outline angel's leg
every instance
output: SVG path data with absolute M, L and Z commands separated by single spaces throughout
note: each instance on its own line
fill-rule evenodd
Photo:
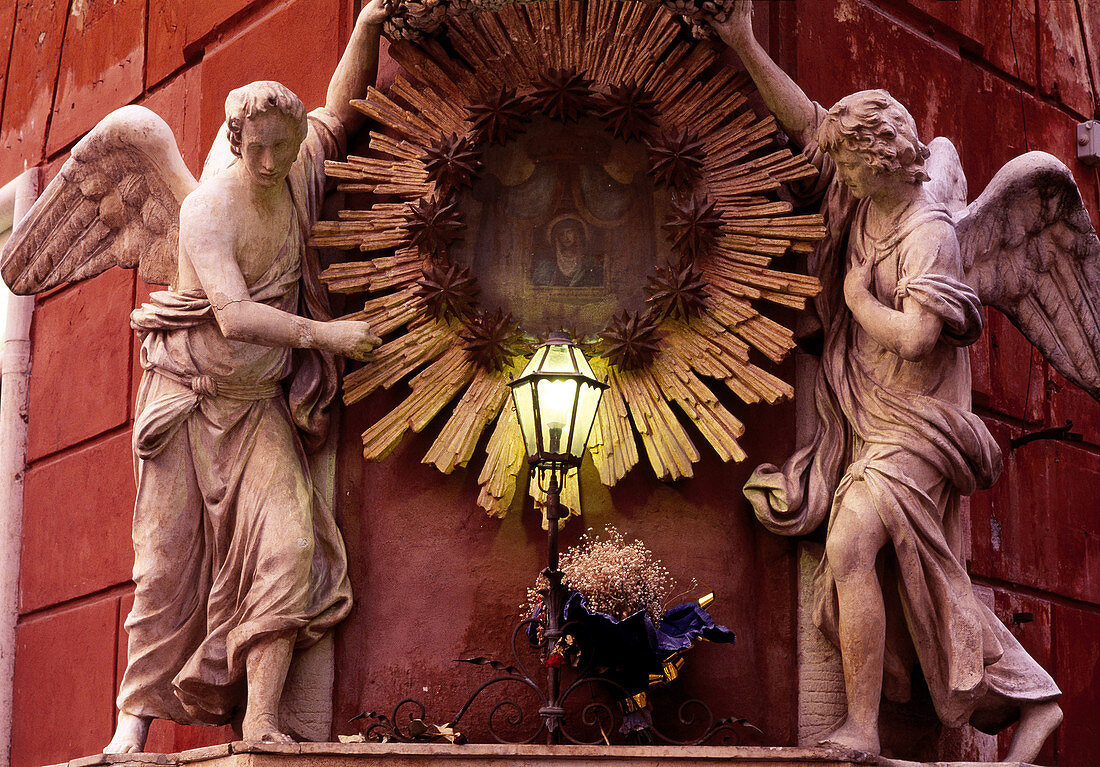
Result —
M 873 501 L 863 482 L 854 482 L 834 509 L 835 518 L 826 543 L 827 560 L 836 584 L 838 600 L 840 648 L 845 682 L 848 714 L 845 722 L 822 741 L 874 754 L 879 753 L 878 719 L 882 685 L 886 627 L 884 599 L 875 566 L 878 553 L 888 540 L 888 534 L 875 510 Z
M 153 716 L 139 716 L 120 710 L 118 714 L 117 727 L 111 742 L 102 750 L 105 754 L 141 752 L 144 748 Z
M 243 740 L 259 742 L 291 743 L 294 739 L 280 731 L 278 717 L 279 704 L 291 660 L 295 635 L 295 631 L 288 631 L 263 639 L 249 650 L 246 662 L 247 688 L 247 702 L 245 715 L 241 726 Z
M 1020 718 L 1008 752 L 1004 761 L 1031 763 L 1035 760 L 1047 739 L 1062 721 L 1063 715 L 1060 707 L 1054 700 L 1025 706 L 1021 708 Z

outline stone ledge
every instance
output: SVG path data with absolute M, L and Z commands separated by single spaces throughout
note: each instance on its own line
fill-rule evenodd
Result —
M 935 762 L 927 764 L 875 757 L 859 752 L 833 748 L 763 747 L 585 746 L 404 744 L 336 743 L 257 744 L 238 742 L 190 750 L 175 754 L 102 754 L 83 757 L 55 767 L 146 767 L 153 765 L 207 767 L 471 767 L 477 765 L 495 765 L 499 767 L 707 767 L 857 767 L 862 764 L 883 767 L 1025 767 L 1018 763 Z

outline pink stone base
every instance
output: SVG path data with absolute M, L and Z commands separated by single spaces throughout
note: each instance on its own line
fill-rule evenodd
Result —
M 171 754 L 94 755 L 70 761 L 66 767 L 99 767 L 103 765 L 142 767 L 153 765 L 201 767 L 856 767 L 860 765 L 875 765 L 879 767 L 979 767 L 979 762 L 939 762 L 927 765 L 830 748 L 763 747 L 676 747 L 654 746 L 633 747 L 508 745 L 376 744 L 309 743 L 282 745 L 236 742 Z M 984 763 L 981 767 L 1026 767 L 1018 763 Z

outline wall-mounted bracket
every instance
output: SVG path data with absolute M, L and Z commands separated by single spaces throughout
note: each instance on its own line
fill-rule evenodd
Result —
M 1079 160 L 1086 165 L 1100 165 L 1100 120 L 1090 120 L 1077 125 L 1077 155 Z
M 1071 431 L 1073 425 L 1071 420 L 1067 419 L 1065 425 L 1038 430 L 1010 440 L 1010 451 L 1030 442 L 1047 439 L 1064 441 L 1079 442 L 1083 441 L 1083 435 Z

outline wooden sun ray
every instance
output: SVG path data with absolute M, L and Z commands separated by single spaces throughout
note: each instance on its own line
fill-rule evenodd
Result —
M 411 393 L 402 402 L 363 433 L 364 455 L 373 460 L 384 458 L 396 447 L 409 430 L 418 433 L 461 391 L 468 385 L 474 375 L 476 367 L 462 346 L 452 346 L 438 359 L 410 380 Z
M 349 405 L 362 399 L 380 387 L 389 389 L 412 371 L 442 355 L 448 348 L 457 347 L 458 338 L 446 323 L 436 320 L 411 327 L 409 332 L 374 349 L 364 366 L 346 375 L 344 379 L 344 402 Z
M 694 373 L 688 360 L 681 360 L 672 353 L 662 355 L 653 361 L 653 371 L 655 379 L 665 396 L 675 402 L 724 461 L 741 461 L 747 456 L 736 440 L 744 434 L 745 426 L 725 408 L 707 386 Z
M 699 460 L 700 456 L 690 437 L 668 405 L 651 371 L 647 369 L 626 371 L 610 368 L 611 385 L 617 387 L 627 405 L 636 430 L 640 435 L 651 466 L 660 479 L 670 481 L 693 476 L 693 464 Z
M 417 296 L 415 288 L 409 288 L 402 291 L 384 294 L 366 301 L 362 310 L 345 315 L 340 319 L 347 320 L 364 321 L 369 323 L 373 332 L 379 336 L 385 336 L 421 317 L 424 310 L 423 300 Z
M 521 432 L 514 408 L 504 406 L 489 439 L 486 450 L 487 456 L 478 480 L 480 487 L 478 504 L 492 516 L 504 517 L 515 495 L 518 475 L 526 461 L 526 454 Z
M 689 321 L 667 319 L 660 325 L 661 351 L 646 367 L 625 371 L 596 355 L 592 367 L 609 381 L 588 444 L 601 481 L 612 487 L 640 461 L 638 438 L 656 476 L 668 480 L 691 476 L 700 455 L 670 402 L 689 419 L 723 460 L 742 460 L 743 425 L 703 380 L 718 381 L 746 403 L 775 402 L 792 394 L 790 385 L 751 362 L 754 353 L 778 363 L 794 346 L 792 332 L 759 312 L 757 301 L 799 308 L 819 289 L 814 279 L 772 268 L 773 260 L 788 253 L 806 253 L 824 232 L 821 216 L 793 216 L 791 205 L 773 196 L 782 184 L 812 177 L 817 172 L 804 158 L 773 146 L 778 126 L 773 116 L 758 117 L 748 106 L 752 86 L 746 74 L 718 65 L 716 47 L 681 40 L 679 23 L 665 10 L 649 4 L 608 0 L 564 0 L 506 6 L 496 12 L 449 17 L 450 48 L 433 39 L 395 42 L 389 50 L 404 71 L 386 95 L 374 89 L 353 105 L 382 127 L 370 134 L 370 155 L 327 166 L 342 190 L 388 196 L 403 202 L 377 203 L 367 211 L 347 211 L 313 230 L 316 245 L 361 250 L 369 259 L 334 265 L 321 275 L 332 291 L 373 294 L 351 318 L 368 320 L 380 335 L 399 334 L 374 352 L 366 365 L 345 378 L 345 401 L 350 403 L 409 378 L 410 395 L 364 433 L 364 457 L 377 460 L 391 452 L 409 430 L 420 431 L 457 397 L 457 402 L 423 459 L 445 473 L 467 466 L 482 436 L 490 429 L 477 502 L 492 515 L 502 516 L 512 503 L 525 459 L 522 437 L 507 398 L 507 375 L 479 367 L 458 336 L 459 321 L 430 318 L 416 287 L 427 258 L 410 244 L 410 204 L 438 193 L 424 165 L 426 150 L 449 135 L 475 137 L 466 109 L 503 86 L 528 94 L 551 69 L 573 69 L 594 81 L 597 93 L 634 82 L 657 102 L 655 118 L 661 131 L 686 131 L 703 146 L 703 188 L 723 219 L 710 252 L 698 264 L 708 288 L 703 311 Z
M 598 408 L 596 421 L 587 446 L 603 483 L 611 488 L 637 464 L 639 457 L 633 429 L 626 404 L 617 385 L 608 375 L 607 362 L 596 357 L 593 361 L 593 371 L 600 379 L 609 381 L 609 387 L 604 393 Z
M 457 467 L 466 467 L 485 428 L 496 419 L 508 396 L 508 377 L 500 371 L 477 369 L 472 381 L 422 462 L 433 464 L 444 474 L 449 474 Z

